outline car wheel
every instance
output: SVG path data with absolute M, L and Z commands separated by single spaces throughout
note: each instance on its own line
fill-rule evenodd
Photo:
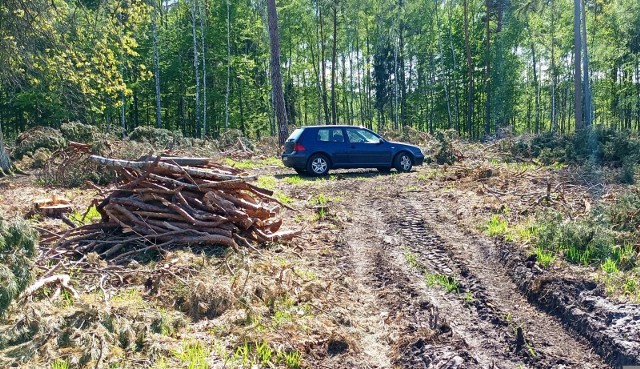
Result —
M 310 175 L 317 176 L 323 176 L 328 174 L 329 168 L 329 162 L 326 156 L 321 154 L 314 154 L 309 158 L 307 166 L 307 171 Z
M 300 175 L 308 175 L 308 173 L 306 169 L 294 168 L 295 171 Z
M 378 167 L 377 170 L 381 173 L 387 174 L 388 173 L 392 170 L 391 169 L 390 167 Z
M 413 164 L 412 163 L 412 158 L 409 154 L 405 152 L 401 152 L 395 157 L 394 164 L 395 169 L 400 172 L 409 172 L 412 168 Z

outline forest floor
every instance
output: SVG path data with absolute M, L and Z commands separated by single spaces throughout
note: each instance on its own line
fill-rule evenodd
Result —
M 0 328 L 0 367 L 13 367 L 206 368 L 267 367 L 300 368 L 611 368 L 640 363 L 640 307 L 628 298 L 607 292 L 598 268 L 578 266 L 557 260 L 546 267 L 532 259 L 533 247 L 525 242 L 486 235 L 487 225 L 496 213 L 521 223 L 548 207 L 569 207 L 577 214 L 591 207 L 594 185 L 605 200 L 623 191 L 621 185 L 594 184 L 584 179 L 576 168 L 502 163 L 489 146 L 470 145 L 462 149 L 467 158 L 452 166 L 424 165 L 409 173 L 379 174 L 376 170 L 332 171 L 328 178 L 302 178 L 270 159 L 241 162 L 259 175 L 258 185 L 276 190 L 276 197 L 294 208 L 283 213 L 286 228 L 302 230 L 301 236 L 288 244 L 273 244 L 240 253 L 199 248 L 170 252 L 161 259 L 139 260 L 115 267 L 89 254 L 55 271 L 69 273 L 81 296 L 58 295 L 49 290 L 13 306 Z M 36 185 L 32 176 L 0 180 L 0 214 L 25 216 L 34 198 L 55 194 L 71 198 L 79 214 L 99 195 L 97 189 L 56 189 Z M 64 227 L 57 220 L 34 219 L 40 228 Z M 39 260 L 39 275 L 50 272 L 53 263 Z

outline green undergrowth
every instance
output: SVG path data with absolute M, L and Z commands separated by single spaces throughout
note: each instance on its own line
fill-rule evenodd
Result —
M 602 165 L 619 169 L 619 174 L 617 180 L 621 183 L 634 184 L 635 167 L 640 161 L 640 137 L 634 132 L 597 125 L 565 135 L 561 135 L 548 132 L 532 136 L 522 136 L 512 140 L 505 140 L 501 145 L 503 150 L 516 160 L 533 159 L 545 165 L 555 165 L 560 167 L 564 164 L 586 164 L 598 166 Z
M 610 294 L 627 296 L 633 300 L 640 300 L 640 286 L 637 282 L 640 277 L 640 263 L 638 257 L 640 237 L 640 192 L 636 189 L 624 194 L 611 203 L 605 203 L 595 206 L 589 213 L 571 218 L 559 211 L 549 209 L 537 215 L 533 221 L 509 222 L 509 214 L 504 213 L 492 215 L 485 224 L 484 231 L 489 236 L 499 236 L 508 241 L 531 246 L 536 257 L 537 264 L 543 268 L 548 268 L 560 261 L 571 264 L 594 268 Z

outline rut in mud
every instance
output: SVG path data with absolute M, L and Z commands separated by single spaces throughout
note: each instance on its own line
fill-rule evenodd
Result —
M 499 252 L 491 242 L 467 234 L 457 229 L 455 224 L 441 217 L 438 206 L 422 193 L 419 198 L 406 193 L 394 198 L 381 198 L 377 196 L 360 196 L 350 207 L 355 219 L 344 232 L 354 276 L 373 297 L 376 310 L 382 315 L 389 340 L 380 340 L 374 328 L 368 341 L 377 343 L 371 350 L 379 355 L 369 355 L 371 367 L 388 367 L 388 361 L 393 367 L 412 368 L 516 368 L 520 366 L 542 368 L 611 368 L 591 348 L 588 343 L 577 336 L 566 331 L 561 322 L 533 306 L 520 294 L 518 287 L 507 273 Z M 384 352 L 387 360 L 380 360 L 380 352 Z

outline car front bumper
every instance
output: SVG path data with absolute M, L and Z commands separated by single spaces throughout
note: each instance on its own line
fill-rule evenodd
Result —
M 414 165 L 417 166 L 422 165 L 424 163 L 425 157 L 423 156 L 415 156 L 414 159 Z

